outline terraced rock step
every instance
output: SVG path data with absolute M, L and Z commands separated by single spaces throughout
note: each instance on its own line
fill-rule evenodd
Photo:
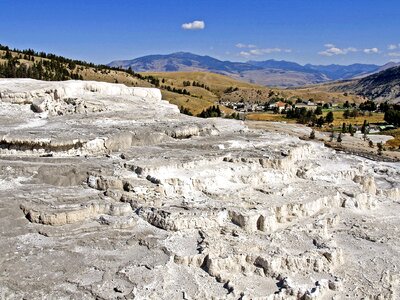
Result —
M 241 121 L 221 119 L 202 119 L 181 115 L 176 107 L 162 100 L 160 92 L 154 89 L 130 88 L 116 84 L 85 82 L 48 82 L 0 79 L 0 251 L 0 298 L 123 299 L 397 299 L 399 295 L 400 243 L 398 214 L 400 202 L 400 165 L 395 163 L 376 162 L 334 151 L 318 142 L 301 140 L 291 135 L 248 129 Z

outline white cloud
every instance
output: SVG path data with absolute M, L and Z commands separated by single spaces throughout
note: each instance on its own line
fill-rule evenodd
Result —
M 239 53 L 239 55 L 244 57 L 255 56 L 259 56 L 267 54 L 275 53 L 279 53 L 283 52 L 285 53 L 289 53 L 293 50 L 289 49 L 273 48 L 265 48 L 261 49 L 252 49 L 247 51 L 243 51 Z
M 379 49 L 375 47 L 373 48 L 368 48 L 363 50 L 364 53 L 369 54 L 374 54 L 379 53 Z
M 250 53 L 245 51 L 241 51 L 239 54 L 240 56 L 247 57 L 251 56 L 251 54 Z
M 398 45 L 392 44 L 388 46 L 388 50 L 394 50 L 398 48 Z
M 388 53 L 388 56 L 395 57 L 400 57 L 400 52 L 392 52 Z
M 185 23 L 181 25 L 182 29 L 187 30 L 201 30 L 205 28 L 205 22 L 203 21 L 197 20 L 189 23 Z
M 257 46 L 253 44 L 247 44 L 239 43 L 235 45 L 237 48 L 256 48 Z
M 357 49 L 353 47 L 343 48 L 339 48 L 332 44 L 326 44 L 324 45 L 326 49 L 323 51 L 318 52 L 319 55 L 328 56 L 341 55 L 345 55 L 351 52 L 355 52 L 359 51 Z

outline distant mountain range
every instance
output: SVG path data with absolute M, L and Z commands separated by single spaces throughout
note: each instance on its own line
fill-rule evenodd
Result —
M 240 62 L 222 61 L 209 56 L 203 56 L 185 52 L 179 52 L 165 55 L 153 55 L 145 56 L 130 60 L 125 60 L 113 61 L 107 65 L 114 67 L 130 68 L 136 72 L 165 72 L 188 71 L 204 71 L 227 75 L 233 78 L 268 86 L 292 87 L 320 83 L 335 80 L 340 80 L 358 78 L 366 76 L 393 66 L 393 63 L 383 66 L 371 64 L 354 64 L 346 66 L 333 64 L 329 65 L 314 65 L 310 64 L 302 65 L 294 62 L 273 60 Z
M 177 52 L 172 54 L 162 55 L 149 55 L 130 60 L 114 61 L 107 65 L 114 67 L 132 68 L 135 72 L 163 72 L 186 71 L 206 71 L 224 73 L 224 72 L 231 73 L 246 72 L 244 71 L 263 69 L 251 64 L 238 62 L 222 61 L 209 56 L 202 56 L 185 52 Z

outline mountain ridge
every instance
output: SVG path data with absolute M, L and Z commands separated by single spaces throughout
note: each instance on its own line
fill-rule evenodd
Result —
M 188 52 L 177 52 L 169 54 L 159 54 L 149 55 L 129 60 L 118 60 L 107 64 L 108 66 L 121 67 L 125 68 L 130 67 L 135 71 L 141 72 L 152 71 L 150 72 L 179 71 L 176 69 L 167 69 L 172 67 L 170 64 L 172 59 L 175 59 L 175 64 L 180 64 L 187 67 L 189 69 L 198 67 L 202 69 L 210 70 L 229 71 L 238 71 L 260 69 L 261 68 L 245 63 L 240 62 L 222 61 L 207 55 L 202 56 Z M 159 69 L 148 69 L 148 65 L 153 64 L 155 60 L 167 60 L 166 64 L 158 66 Z M 194 60 L 198 64 L 193 64 Z M 190 70 L 181 70 L 185 72 Z M 196 69 L 192 71 L 199 71 Z M 236 66 L 235 70 L 232 69 Z M 135 70 L 134 67 L 138 68 Z
M 273 59 L 262 61 L 235 62 L 227 60 L 220 60 L 207 55 L 202 56 L 188 52 L 176 52 L 169 54 L 157 54 L 144 56 L 129 60 L 116 60 L 109 63 L 108 66 L 115 67 L 120 67 L 126 69 L 130 68 L 136 72 L 165 72 L 188 71 L 204 71 L 227 75 L 233 78 L 259 84 L 273 86 L 292 87 L 326 82 L 336 80 L 350 79 L 373 73 L 379 70 L 382 66 L 371 64 L 365 64 L 357 63 L 349 65 L 339 65 L 335 64 L 327 65 L 315 65 L 309 64 L 303 65 L 293 62 Z
M 367 98 L 378 102 L 389 101 L 393 103 L 400 103 L 400 66 L 397 65 L 393 67 L 385 69 L 381 71 L 362 78 L 338 85 L 330 90 L 337 92 L 338 91 L 350 92 Z

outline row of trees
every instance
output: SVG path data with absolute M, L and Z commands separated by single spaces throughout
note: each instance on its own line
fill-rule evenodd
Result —
M 229 115 L 226 115 L 225 118 L 229 119 L 233 119 L 240 120 L 240 115 L 239 113 L 235 113 L 235 112 Z
M 183 86 L 186 87 L 191 86 L 200 87 L 205 89 L 209 91 L 210 91 L 210 88 L 206 85 L 203 83 L 198 82 L 194 81 L 193 82 L 187 81 L 183 81 Z
M 400 126 L 400 110 L 390 109 L 386 111 L 384 116 L 384 120 L 389 123 L 394 125 L 395 126 Z
M 352 124 L 347 125 L 347 123 L 343 123 L 342 125 L 342 129 L 341 132 L 344 133 L 350 133 L 351 136 L 354 136 L 355 131 L 356 133 L 356 128 L 354 128 Z
M 356 108 L 355 108 L 351 110 L 347 109 L 343 112 L 343 117 L 346 119 L 351 118 L 355 118 L 359 116 L 360 115 L 360 111 Z
M 359 109 L 363 111 L 375 111 L 377 110 L 377 106 L 375 102 L 371 100 L 369 100 L 364 102 L 359 105 Z
M 4 57 L 7 61 L 13 60 L 18 61 L 18 59 L 22 59 L 29 60 L 33 62 L 35 61 L 34 56 L 36 57 L 43 58 L 42 63 L 49 61 L 53 64 L 63 65 L 65 70 L 63 70 L 55 68 L 52 69 L 53 75 L 45 76 L 41 78 L 34 77 L 34 72 L 26 73 L 26 77 L 30 78 L 46 80 L 56 80 L 79 79 L 83 78 L 74 72 L 77 65 L 93 68 L 99 70 L 111 70 L 124 72 L 139 79 L 146 80 L 155 85 L 159 85 L 153 76 L 143 76 L 138 73 L 135 73 L 130 67 L 126 70 L 121 67 L 111 67 L 106 65 L 90 63 L 82 60 L 75 60 L 49 53 L 41 52 L 37 52 L 32 49 L 21 50 L 17 49 L 11 49 L 7 46 L 0 44 L 0 50 L 6 51 Z M 69 76 L 66 76 L 65 69 L 69 72 Z M 63 74 L 53 74 L 59 71 Z M 23 69 L 21 69 L 19 74 L 23 73 Z M 15 53 L 13 57 L 12 51 Z M 10 66 L 6 67 L 10 69 Z M 4 76 L 1 73 L 0 76 Z M 13 74 L 12 70 L 11 74 Z
M 236 87 L 235 87 L 229 86 L 231 87 L 226 88 L 224 91 L 225 94 L 227 94 L 240 90 Z
M 185 114 L 191 116 L 193 116 L 192 112 L 187 108 L 183 106 L 180 106 L 180 113 Z
M 325 123 L 331 123 L 334 121 L 334 117 L 332 112 L 328 112 L 328 113 L 324 118 L 322 115 L 322 111 L 321 107 L 318 107 L 314 110 L 310 110 L 304 107 L 301 108 L 299 108 L 289 109 L 286 113 L 286 117 L 290 119 L 296 119 L 298 123 L 304 124 L 308 124 L 311 123 L 313 127 L 314 126 L 316 125 L 320 127 Z
M 114 68 L 104 65 L 95 65 L 95 64 L 80 60 L 75 60 L 56 55 L 54 54 L 42 52 L 37 52 L 32 49 L 20 50 L 15 48 L 11 50 L 8 46 L 2 45 L 0 43 L 0 50 L 6 51 L 6 53 L 9 52 L 20 53 L 24 55 L 30 56 L 34 56 L 51 60 L 57 61 L 64 64 L 68 65 L 71 64 L 71 66 L 76 65 L 80 65 L 90 67 L 102 68 L 107 69 L 117 69 L 119 68 Z
M 197 117 L 205 118 L 216 117 L 220 117 L 222 116 L 222 112 L 217 104 L 217 106 L 212 106 L 204 110 L 199 114 L 198 113 Z
M 190 92 L 185 89 L 183 89 L 172 87 L 171 89 L 171 86 L 165 86 L 163 85 L 159 88 L 164 89 L 171 92 L 190 96 L 191 94 Z
M 6 60 L 7 61 L 0 65 L 0 77 L 9 78 L 31 78 L 40 80 L 57 81 L 72 79 L 83 80 L 82 76 L 69 70 L 65 65 L 57 61 L 51 60 L 50 61 L 46 60 L 34 62 L 30 65 L 26 63 L 21 63 L 15 58 L 11 58 Z

